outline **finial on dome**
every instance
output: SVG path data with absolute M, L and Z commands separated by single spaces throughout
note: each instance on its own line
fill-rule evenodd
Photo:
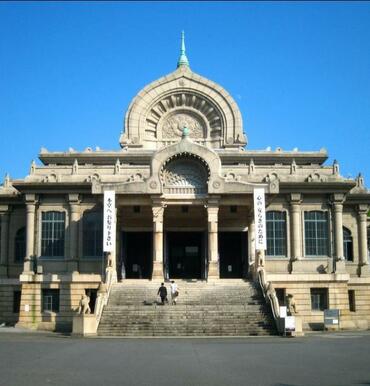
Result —
M 185 42 L 185 35 L 183 30 L 181 33 L 181 45 L 180 56 L 178 60 L 177 67 L 178 68 L 181 66 L 186 66 L 190 67 L 188 59 L 186 55 Z

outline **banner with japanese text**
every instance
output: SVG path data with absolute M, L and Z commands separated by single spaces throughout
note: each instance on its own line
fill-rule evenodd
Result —
M 256 250 L 266 250 L 266 224 L 265 201 L 265 190 L 262 188 L 254 188 L 254 208 L 255 230 L 255 245 Z
M 103 252 L 111 252 L 115 250 L 116 232 L 116 220 L 115 197 L 115 191 L 104 191 L 104 211 L 103 234 Z

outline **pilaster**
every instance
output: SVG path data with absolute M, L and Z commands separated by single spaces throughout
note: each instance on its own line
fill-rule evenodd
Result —
M 344 194 L 334 194 L 332 198 L 332 204 L 334 212 L 335 224 L 334 236 L 335 246 L 334 269 L 334 271 L 340 273 L 344 273 L 345 271 L 344 253 L 343 246 L 343 222 L 342 218 L 343 214 L 343 206 Z

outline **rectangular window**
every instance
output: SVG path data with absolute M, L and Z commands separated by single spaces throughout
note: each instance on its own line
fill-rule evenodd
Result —
M 328 289 L 326 288 L 312 288 L 310 289 L 311 299 L 311 309 L 314 311 L 322 311 L 328 308 Z
M 306 256 L 328 256 L 329 237 L 328 232 L 328 219 L 327 212 L 317 211 L 310 212 L 304 212 L 305 230 L 305 252 Z
M 65 212 L 58 212 L 52 211 L 50 212 L 42 212 L 42 225 L 41 248 L 41 256 L 46 257 L 64 257 L 65 231 Z
M 266 214 L 266 226 L 267 248 L 266 256 L 287 256 L 286 238 L 287 234 L 286 229 L 286 213 L 277 211 L 267 211 Z
M 140 213 L 141 211 L 141 207 L 139 206 L 134 206 L 133 208 L 133 212 L 136 213 Z
M 101 212 L 85 212 L 83 216 L 83 257 L 102 257 L 103 253 L 103 217 Z
M 58 313 L 59 311 L 59 289 L 43 289 L 42 292 L 42 311 L 45 312 L 53 312 Z
M 352 312 L 356 312 L 355 295 L 355 290 L 348 290 L 349 309 Z
M 15 290 L 13 293 L 13 313 L 18 313 L 20 312 L 21 298 L 21 291 L 19 290 Z

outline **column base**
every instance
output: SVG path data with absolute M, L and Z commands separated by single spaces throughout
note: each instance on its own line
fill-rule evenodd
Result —
M 153 268 L 152 279 L 164 280 L 163 266 L 163 262 L 159 262 L 155 261 L 153 263 Z
M 344 260 L 338 260 L 336 261 L 335 262 L 335 273 L 346 273 L 346 269 L 345 262 Z
M 359 268 L 360 273 L 360 277 L 369 277 L 370 275 L 370 268 L 368 264 L 364 265 L 361 265 Z
M 208 267 L 208 279 L 219 279 L 220 277 L 219 273 L 219 269 L 218 262 L 210 261 Z

